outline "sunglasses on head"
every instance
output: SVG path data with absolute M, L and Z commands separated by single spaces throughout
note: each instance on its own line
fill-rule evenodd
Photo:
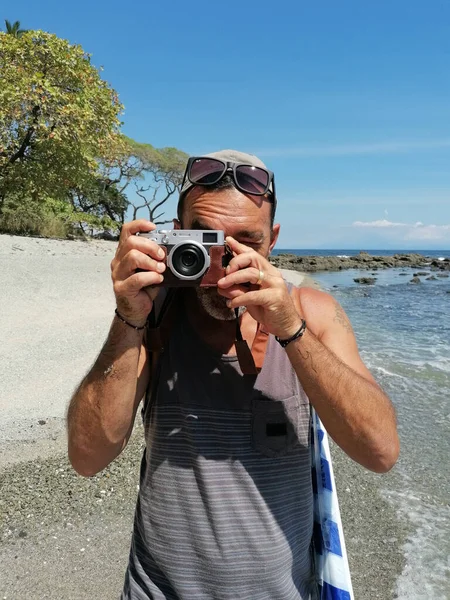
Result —
M 192 184 L 202 186 L 209 186 L 218 183 L 226 174 L 231 173 L 236 187 L 241 191 L 248 194 L 259 196 L 263 196 L 270 190 L 275 198 L 275 189 L 274 176 L 273 172 L 261 167 L 257 167 L 249 164 L 225 161 L 219 159 L 206 157 L 191 157 L 188 161 L 183 181 L 183 185 L 187 177 Z M 272 183 L 272 191 L 270 189 Z

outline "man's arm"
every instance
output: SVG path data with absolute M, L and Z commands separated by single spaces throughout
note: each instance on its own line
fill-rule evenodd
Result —
M 399 453 L 399 442 L 396 427 L 396 418 L 391 402 L 376 383 L 359 356 L 356 342 L 346 315 L 330 295 L 308 288 L 295 289 L 291 296 L 280 272 L 268 262 L 267 257 L 227 236 L 227 242 L 235 255 L 230 262 L 226 276 L 218 281 L 219 292 L 228 299 L 227 306 L 232 309 L 245 306 L 249 314 L 270 333 L 284 340 L 293 336 L 300 326 L 301 318 L 305 318 L 308 328 L 303 336 L 287 345 L 286 352 L 305 391 L 330 435 L 349 456 L 367 468 L 377 472 L 386 472 L 395 464 Z M 244 286 L 249 283 L 257 289 Z
M 340 305 L 328 294 L 304 287 L 295 294 L 300 301 L 295 303 L 299 312 L 306 320 L 308 328 L 303 336 L 287 346 L 286 351 L 304 389 L 329 434 L 340 447 L 353 459 L 370 470 L 382 473 L 391 469 L 399 456 L 399 443 L 394 409 L 389 399 L 378 385 L 360 358 L 355 338 L 349 321 Z
M 82 382 L 71 400 L 68 412 L 68 448 L 69 458 L 76 471 L 85 476 L 93 475 L 106 467 L 125 447 L 131 434 L 137 409 L 150 380 L 149 362 L 143 340 L 145 329 L 136 329 L 144 326 L 153 308 L 153 302 L 160 291 L 165 265 L 162 261 L 165 252 L 155 242 L 134 234 L 152 231 L 156 226 L 149 221 L 142 219 L 123 224 L 115 255 L 111 263 L 111 274 L 118 312 L 132 327 L 115 316 L 106 342 L 94 365 Z
M 102 470 L 120 454 L 125 447 L 131 434 L 137 409 L 150 382 L 150 372 L 148 356 L 143 340 L 143 330 L 134 330 L 115 317 L 111 326 L 107 340 L 94 365 L 81 383 L 71 400 L 67 414 L 68 434 L 68 453 L 71 464 L 78 473 L 85 476 L 91 476 Z

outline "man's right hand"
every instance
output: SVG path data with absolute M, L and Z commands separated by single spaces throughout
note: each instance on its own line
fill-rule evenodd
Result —
M 162 274 L 166 267 L 163 261 L 164 252 L 157 243 L 144 237 L 136 236 L 137 232 L 148 232 L 157 229 L 154 223 L 144 219 L 140 219 L 124 224 L 121 231 L 118 247 L 114 258 L 111 262 L 111 273 L 118 312 L 133 325 L 140 326 L 144 325 L 153 307 L 153 301 L 157 295 L 164 278 Z M 140 272 L 136 272 L 137 269 L 144 269 Z

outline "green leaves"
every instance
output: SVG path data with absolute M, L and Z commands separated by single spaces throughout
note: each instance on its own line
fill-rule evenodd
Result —
M 60 196 L 64 188 L 60 176 L 68 171 L 72 181 L 81 181 L 95 174 L 97 161 L 108 149 L 104 147 L 105 140 L 110 140 L 119 135 L 121 105 L 115 92 L 101 77 L 82 48 L 51 34 L 39 31 L 29 31 L 18 37 L 0 32 L 0 69 L 2 76 L 0 92 L 0 197 L 5 197 L 20 178 L 21 185 L 33 189 L 37 196 L 55 195 Z
M 21 22 L 17 21 L 12 24 L 7 20 L 5 20 L 5 23 L 6 33 L 14 37 L 19 38 L 27 31 L 20 29 L 20 23 Z
M 156 149 L 152 145 L 139 143 L 120 134 L 122 106 L 118 94 L 100 75 L 100 70 L 93 66 L 90 55 L 79 46 L 42 31 L 22 31 L 18 22 L 7 24 L 7 33 L 0 31 L 0 71 L 2 75 L 0 86 L 0 229 L 39 233 L 61 231 L 73 227 L 115 230 L 124 221 L 129 202 L 124 192 L 131 183 L 142 207 L 148 207 L 150 219 L 180 186 L 187 158 L 186 154 L 175 148 Z

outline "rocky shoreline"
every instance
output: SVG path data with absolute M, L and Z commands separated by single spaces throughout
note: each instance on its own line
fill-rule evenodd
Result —
M 426 269 L 429 271 L 445 273 L 450 271 L 450 257 L 446 257 L 442 260 L 428 257 L 424 255 L 412 253 L 401 254 L 397 254 L 390 256 L 375 256 L 362 251 L 358 255 L 352 256 L 319 256 L 315 255 L 301 256 L 285 253 L 270 257 L 270 260 L 276 267 L 310 273 L 322 271 L 337 271 L 353 269 L 372 271 L 393 268 L 401 268 Z

